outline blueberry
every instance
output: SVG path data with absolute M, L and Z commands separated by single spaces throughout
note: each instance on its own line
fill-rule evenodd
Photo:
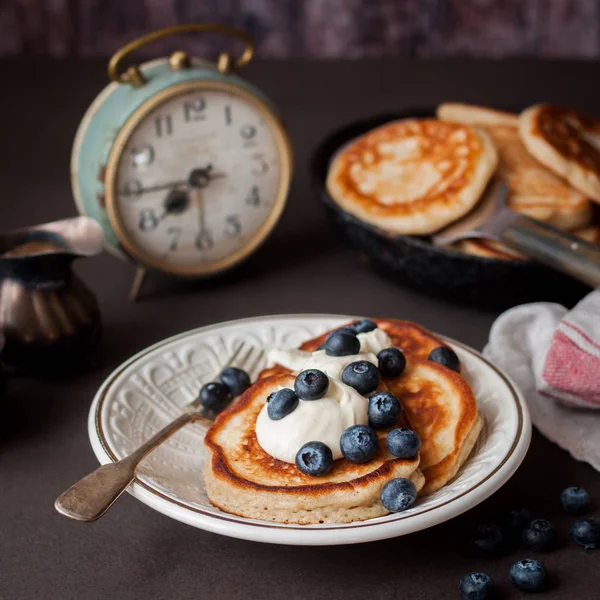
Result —
M 413 482 L 405 478 L 396 478 L 388 482 L 384 487 L 381 493 L 381 500 L 385 508 L 391 512 L 401 512 L 411 507 L 415 502 L 417 495 L 417 491 Z
M 327 392 L 329 385 L 329 380 L 326 374 L 319 370 L 315 369 L 308 369 L 300 373 L 295 380 L 294 389 L 298 397 L 304 400 L 316 400 L 322 398 Z
M 206 409 L 215 413 L 219 413 L 225 408 L 232 398 L 229 388 L 225 384 L 218 382 L 211 382 L 202 386 L 199 395 L 200 404 Z
M 552 524 L 548 521 L 544 519 L 534 519 L 522 530 L 521 539 L 523 544 L 527 547 L 535 551 L 549 551 L 555 546 L 556 540 L 556 532 Z
M 305 443 L 296 454 L 295 463 L 298 469 L 304 474 L 312 476 L 318 476 L 327 475 L 333 466 L 333 457 L 331 449 L 325 444 L 318 441 Z
M 493 523 L 484 523 L 475 527 L 471 534 L 469 542 L 475 553 L 482 556 L 491 557 L 501 554 L 505 547 L 505 540 L 504 535 L 500 527 Z
M 579 520 L 574 522 L 571 528 L 571 535 L 574 541 L 587 549 L 595 549 L 600 543 L 600 522 L 598 519 L 590 518 L 591 519 Z
M 351 325 L 352 329 L 354 330 L 356 334 L 362 333 L 366 333 L 377 329 L 377 324 L 371 320 L 367 319 L 363 319 L 355 322 Z
M 586 511 L 589 506 L 590 498 L 588 492 L 581 488 L 575 487 L 568 487 L 560 494 L 560 501 L 564 512 L 571 515 L 580 514 Z
M 532 559 L 526 559 L 515 562 L 510 568 L 509 575 L 511 582 L 520 590 L 530 592 L 539 591 L 543 586 L 546 579 L 546 569 L 539 561 Z
M 251 383 L 249 375 L 241 369 L 233 367 L 228 367 L 223 370 L 220 375 L 220 381 L 229 388 L 232 396 L 236 397 L 242 394 L 249 388 Z
M 324 346 L 327 355 L 332 356 L 344 356 L 356 354 L 360 351 L 360 342 L 358 338 L 355 334 L 345 331 L 334 331 L 327 336 Z
M 431 351 L 428 357 L 429 360 L 443 365 L 457 372 L 460 372 L 461 366 L 459 358 L 451 348 L 447 347 L 438 347 Z
M 352 387 L 361 394 L 365 395 L 374 391 L 379 384 L 380 377 L 378 369 L 370 362 L 362 360 L 353 362 L 346 366 L 341 375 L 342 382 Z
M 387 428 L 396 424 L 401 414 L 402 410 L 401 406 L 397 398 L 393 395 L 387 392 L 378 392 L 369 397 L 368 412 L 370 426 L 374 428 Z
M 279 420 L 283 418 L 294 411 L 298 405 L 299 401 L 298 397 L 294 391 L 287 388 L 283 388 L 269 395 L 266 402 L 268 403 L 267 410 L 268 415 L 271 420 Z
M 531 513 L 526 509 L 512 509 L 505 514 L 502 520 L 503 524 L 508 532 L 513 535 L 517 535 L 520 539 L 522 530 L 531 522 Z
M 419 436 L 413 430 L 406 428 L 399 428 L 389 432 L 386 442 L 387 448 L 392 455 L 399 458 L 409 459 L 414 458 L 419 451 L 421 446 L 421 442 Z
M 342 454 L 349 461 L 353 463 L 364 463 L 369 461 L 377 454 L 379 447 L 379 441 L 375 432 L 372 428 L 365 425 L 355 425 L 346 429 L 341 436 L 340 443 Z
M 379 370 L 383 378 L 390 378 L 399 376 L 405 369 L 406 365 L 406 358 L 400 349 L 394 347 L 390 347 L 382 350 L 377 354 Z
M 459 590 L 462 600 L 486 600 L 491 598 L 494 588 L 494 583 L 491 577 L 484 573 L 478 572 L 474 572 L 466 575 L 462 578 L 459 586 Z

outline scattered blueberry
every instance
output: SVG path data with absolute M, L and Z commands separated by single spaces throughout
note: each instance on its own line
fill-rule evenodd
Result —
M 414 503 L 417 497 L 417 492 L 416 487 L 413 482 L 405 478 L 396 478 L 388 482 L 384 487 L 381 494 L 381 500 L 385 508 L 391 512 L 401 512 L 411 507 Z
M 312 476 L 320 476 L 325 475 L 330 471 L 333 466 L 333 457 L 331 449 L 325 444 L 317 441 L 305 443 L 296 454 L 295 463 L 298 469 L 304 474 Z
M 200 404 L 206 409 L 215 413 L 220 413 L 225 408 L 232 398 L 230 390 L 225 384 L 218 382 L 210 382 L 201 387 L 199 395 Z
M 356 354 L 360 351 L 360 342 L 357 336 L 353 333 L 346 331 L 334 331 L 327 336 L 324 346 L 327 355 L 332 356 L 344 356 Z
M 406 428 L 398 428 L 388 433 L 386 442 L 387 448 L 392 455 L 399 458 L 409 459 L 414 458 L 419 451 L 421 446 L 421 442 L 419 436 L 413 430 Z
M 443 365 L 457 372 L 460 372 L 461 366 L 459 358 L 451 348 L 447 347 L 438 347 L 431 351 L 428 357 L 429 360 Z
M 590 518 L 591 519 L 579 520 L 574 522 L 571 528 L 571 535 L 574 541 L 587 549 L 595 549 L 600 543 L 600 522 L 598 519 Z
M 580 514 L 586 511 L 589 506 L 590 501 L 590 497 L 587 491 L 578 487 L 568 487 L 560 494 L 560 501 L 564 512 L 571 515 Z
M 295 381 L 294 389 L 298 397 L 304 400 L 316 400 L 323 397 L 327 392 L 329 385 L 329 380 L 326 374 L 317 369 L 310 369 L 300 372 Z
M 365 395 L 374 391 L 379 384 L 380 376 L 377 367 L 370 362 L 362 360 L 353 362 L 346 366 L 341 375 L 342 382 L 352 387 L 361 394 Z
M 505 540 L 504 535 L 500 527 L 493 523 L 484 523 L 475 527 L 470 536 L 470 544 L 475 553 L 482 556 L 491 557 L 501 554 L 505 547 Z
M 267 399 L 267 411 L 268 415 L 271 420 L 279 420 L 283 418 L 294 411 L 298 405 L 299 401 L 298 397 L 294 391 L 287 388 L 283 388 L 269 395 Z
M 539 591 L 544 585 L 546 578 L 546 569 L 539 561 L 532 559 L 526 559 L 515 562 L 511 567 L 509 573 L 510 580 L 519 590 L 529 592 Z
M 522 531 L 532 520 L 530 512 L 526 509 L 514 509 L 507 512 L 503 517 L 502 522 L 508 532 L 512 535 L 518 536 L 520 539 Z
M 363 319 L 356 322 L 351 325 L 352 329 L 354 330 L 356 334 L 362 333 L 366 333 L 377 329 L 377 324 L 371 320 L 367 319 Z
M 525 546 L 535 551 L 549 551 L 555 546 L 556 540 L 556 532 L 552 524 L 545 519 L 533 519 L 522 531 L 521 540 Z
M 378 392 L 369 397 L 368 411 L 369 423 L 373 428 L 387 428 L 396 424 L 401 414 L 402 410 L 401 406 L 397 398 L 393 395 L 387 392 Z
M 400 349 L 394 347 L 390 347 L 382 350 L 377 354 L 379 370 L 383 378 L 390 378 L 399 376 L 405 369 L 406 365 L 406 358 Z
M 341 436 L 340 443 L 342 454 L 349 461 L 353 463 L 364 463 L 369 461 L 377 454 L 379 446 L 379 441 L 375 432 L 372 428 L 365 425 L 355 425 L 346 429 Z
M 249 387 L 251 383 L 249 375 L 244 370 L 233 367 L 227 367 L 220 373 L 220 381 L 228 387 L 233 397 L 241 396 Z
M 491 577 L 484 573 L 478 572 L 474 572 L 466 575 L 462 578 L 459 586 L 459 590 L 462 600 L 487 600 L 492 597 L 492 595 L 494 588 L 494 583 Z

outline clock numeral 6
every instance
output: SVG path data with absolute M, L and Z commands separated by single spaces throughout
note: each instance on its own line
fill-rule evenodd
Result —
M 241 225 L 239 221 L 239 215 L 237 214 L 226 216 L 225 220 L 227 224 L 225 234 L 230 237 L 234 237 L 240 234 L 242 229 Z
M 205 230 L 198 233 L 195 239 L 195 245 L 197 249 L 201 251 L 211 249 L 214 245 L 214 241 L 211 233 L 209 230 Z
M 143 209 L 140 213 L 138 224 L 139 229 L 144 232 L 152 231 L 156 229 L 160 221 L 153 209 Z
M 204 120 L 205 116 L 206 115 L 202 114 L 206 107 L 206 101 L 204 97 L 201 97 L 196 100 L 185 101 L 183 106 L 184 114 L 184 119 L 186 122 L 193 121 Z
M 246 204 L 257 207 L 259 206 L 261 201 L 259 193 L 259 189 L 257 185 L 253 185 L 247 195 L 245 200 Z
M 172 118 L 171 115 L 167 115 L 164 117 L 159 117 L 161 116 L 155 118 L 155 129 L 157 137 L 161 137 L 164 133 L 167 136 L 172 134 L 173 132 Z

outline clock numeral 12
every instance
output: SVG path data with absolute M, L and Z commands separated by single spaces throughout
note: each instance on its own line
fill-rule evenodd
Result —
M 259 189 L 257 185 L 253 185 L 247 195 L 245 200 L 246 204 L 257 207 L 259 206 L 261 201 L 259 193 Z
M 184 120 L 187 122 L 191 121 L 204 120 L 205 115 L 201 113 L 205 110 L 206 106 L 206 101 L 202 96 L 200 98 L 194 101 L 186 101 L 183 106 L 184 112 Z
M 161 137 L 163 135 L 163 131 L 166 135 L 171 135 L 173 131 L 172 123 L 172 119 L 171 115 L 167 115 L 164 117 L 155 117 L 155 125 L 156 133 L 157 137 Z

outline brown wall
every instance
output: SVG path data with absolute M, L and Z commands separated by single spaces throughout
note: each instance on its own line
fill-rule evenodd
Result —
M 519 55 L 555 57 L 597 57 L 600 46 L 600 2 L 596 0 L 0 0 L 0 55 L 106 56 L 115 51 L 119 46 L 142 33 L 171 24 L 195 21 L 214 21 L 243 28 L 255 37 L 260 57 L 308 56 L 313 57 L 351 57 L 393 55 L 426 57 L 462 55 L 484 57 Z M 199 55 L 214 51 L 216 42 L 190 39 L 185 46 Z M 169 44 L 155 47 L 150 53 L 156 54 L 173 47 Z

